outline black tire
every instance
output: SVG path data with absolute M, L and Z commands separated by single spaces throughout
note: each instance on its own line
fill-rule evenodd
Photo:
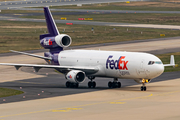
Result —
M 92 87 L 95 88 L 96 86 L 96 82 L 94 80 L 92 83 Z
M 112 81 L 108 82 L 108 87 L 111 88 L 112 88 L 113 84 L 112 86 L 113 83 L 111 82 Z
M 146 87 L 144 87 L 143 90 L 146 91 Z
M 74 88 L 74 83 L 70 83 L 70 88 Z
M 68 81 L 66 83 L 66 87 L 69 88 L 71 83 Z
M 78 88 L 79 86 L 79 84 L 77 82 L 75 85 L 75 88 Z
M 144 89 L 143 85 L 142 87 L 141 85 L 141 91 L 145 90 Z
M 92 84 L 92 82 L 90 80 L 88 83 L 88 87 L 91 88 Z
M 117 83 L 118 82 L 113 82 L 112 84 L 112 88 L 116 88 L 118 86 Z
M 117 87 L 120 88 L 121 88 L 121 83 L 119 81 Z

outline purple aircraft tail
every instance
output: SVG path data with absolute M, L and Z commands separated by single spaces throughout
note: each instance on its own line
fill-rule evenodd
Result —
M 46 58 L 51 58 L 51 61 L 47 60 L 52 64 L 55 64 L 53 65 L 59 64 L 58 61 L 58 55 L 62 50 L 63 52 L 63 48 L 65 48 L 71 45 L 72 40 L 70 36 L 66 34 L 60 34 L 57 28 L 51 13 L 49 9 L 49 7 L 44 7 L 44 13 L 46 21 L 48 32 L 48 34 L 46 34 L 40 35 L 40 45 L 46 49 L 49 49 L 49 52 L 45 52 L 44 54 Z
M 40 42 L 41 46 L 45 48 L 45 49 L 49 49 L 50 54 L 53 55 L 54 53 L 58 53 L 63 50 L 63 48 L 70 46 L 70 45 L 72 41 L 70 36 L 65 34 L 60 34 L 57 28 L 51 13 L 49 9 L 49 7 L 44 7 L 44 13 L 46 21 L 48 32 L 48 34 L 46 34 L 40 35 Z M 46 57 L 48 57 L 47 55 Z M 49 53 L 48 54 L 49 56 Z
M 57 28 L 51 13 L 49 9 L 49 7 L 44 7 L 44 13 L 46 21 L 47 27 L 49 34 L 46 34 L 40 35 L 40 40 L 46 37 L 53 37 L 58 35 L 59 33 L 58 29 Z

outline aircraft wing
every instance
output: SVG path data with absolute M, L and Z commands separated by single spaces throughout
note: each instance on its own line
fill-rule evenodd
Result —
M 80 70 L 86 73 L 87 74 L 93 74 L 97 72 L 98 71 L 100 70 L 96 67 L 79 66 L 65 66 L 51 65 L 44 65 L 30 64 L 21 64 L 7 63 L 0 63 L 0 65 L 2 65 L 15 66 L 15 67 L 17 70 L 21 67 L 33 67 L 35 71 L 36 72 L 37 72 L 42 68 L 53 68 L 60 71 L 64 73 L 72 70 Z
M 22 52 L 11 50 L 10 51 L 12 52 L 26 55 L 39 58 L 47 60 L 52 60 L 52 58 L 41 56 L 33 54 L 29 54 L 29 53 Z

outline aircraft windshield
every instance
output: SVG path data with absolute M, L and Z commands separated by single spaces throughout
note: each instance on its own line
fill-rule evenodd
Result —
M 158 64 L 162 64 L 162 62 L 160 61 L 149 61 L 148 65 Z

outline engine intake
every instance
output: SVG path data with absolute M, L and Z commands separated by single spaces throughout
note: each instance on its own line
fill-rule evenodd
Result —
M 66 76 L 67 80 L 71 82 L 77 83 L 81 83 L 84 82 L 86 76 L 84 72 L 77 70 L 73 70 L 69 72 L 68 72 Z
M 59 35 L 58 35 L 55 37 L 55 41 L 59 46 L 65 48 L 63 47 L 67 47 L 71 45 L 72 40 L 70 36 L 65 34 L 61 34 Z

